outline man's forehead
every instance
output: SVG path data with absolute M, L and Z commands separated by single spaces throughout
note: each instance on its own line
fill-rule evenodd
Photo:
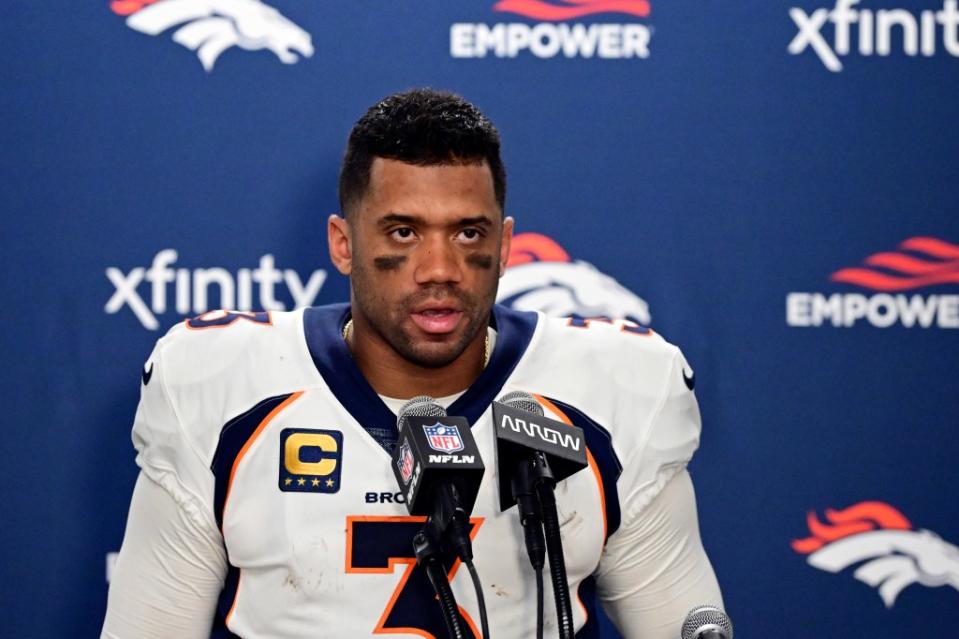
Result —
M 376 156 L 373 160 L 370 167 L 370 186 L 388 179 L 393 181 L 406 179 L 419 181 L 426 180 L 433 176 L 442 176 L 447 177 L 453 174 L 482 176 L 488 178 L 490 189 L 494 188 L 492 172 L 485 158 L 481 158 L 474 160 L 454 161 L 423 164 L 405 162 L 401 160 L 380 157 Z
M 484 158 L 476 162 L 422 165 L 412 164 L 392 159 L 376 157 L 370 166 L 370 180 L 360 208 L 374 214 L 377 218 L 389 214 L 400 213 L 412 215 L 429 213 L 432 209 L 455 208 L 457 214 L 478 215 L 487 215 L 495 219 L 502 216 L 496 199 L 492 173 Z

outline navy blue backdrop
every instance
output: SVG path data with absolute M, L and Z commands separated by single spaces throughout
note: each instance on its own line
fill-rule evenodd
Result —
M 489 114 L 501 130 L 510 182 L 507 206 L 526 247 L 504 280 L 504 295 L 514 305 L 561 312 L 617 313 L 645 321 L 683 349 L 695 369 L 704 425 L 702 447 L 692 466 L 704 538 L 740 637 L 934 637 L 951 630 L 959 602 L 959 516 L 955 499 L 959 386 L 959 192 L 957 188 L 958 14 L 955 0 L 616 0 L 339 1 L 307 0 L 106 0 L 65 5 L 13 2 L 0 23 L 0 146 L 2 245 L 4 446 L 1 453 L 3 637 L 96 637 L 105 607 L 109 554 L 119 549 L 136 468 L 129 432 L 138 396 L 139 366 L 167 327 L 209 308 L 317 304 L 345 300 L 348 286 L 326 257 L 325 218 L 336 210 L 335 177 L 348 130 L 367 105 L 396 90 L 424 85 L 459 91 Z

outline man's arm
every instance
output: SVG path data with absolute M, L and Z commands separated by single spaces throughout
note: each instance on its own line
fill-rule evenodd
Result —
M 700 539 L 693 486 L 686 468 L 699 444 L 701 419 L 693 388 L 693 372 L 677 348 L 667 364 L 646 378 L 662 380 L 654 405 L 642 400 L 622 412 L 636 421 L 619 430 L 618 446 L 623 459 L 623 470 L 618 482 L 622 519 L 619 529 L 609 538 L 596 576 L 599 597 L 624 636 L 648 639 L 678 639 L 685 615 L 696 605 L 711 604 L 723 607 L 717 581 Z M 649 398 L 648 386 L 637 396 Z M 650 367 L 661 367 L 660 363 L 649 363 Z
M 176 371 L 170 369 L 164 354 L 175 332 L 175 327 L 166 337 L 159 340 L 144 369 L 152 372 L 144 378 L 132 434 L 141 471 L 132 497 L 125 536 L 111 583 L 102 637 L 110 639 L 209 637 L 215 607 L 226 573 L 227 563 L 222 538 L 214 517 L 211 502 L 213 479 L 208 463 L 181 423 L 176 399 L 169 390 L 170 379 L 185 388 Z
M 200 526 L 183 510 L 166 490 L 141 473 L 133 493 L 125 536 L 110 586 L 106 616 L 101 639 L 205 639 L 209 637 L 216 603 L 223 584 L 227 564 L 222 541 L 216 533 Z
M 684 617 L 694 605 L 712 604 L 722 608 L 722 598 L 716 578 L 700 539 L 693 486 L 688 472 L 684 469 L 677 473 L 643 511 L 641 515 L 619 529 L 608 541 L 597 575 L 598 595 L 611 619 L 626 639 L 640 637 L 644 639 L 678 639 Z

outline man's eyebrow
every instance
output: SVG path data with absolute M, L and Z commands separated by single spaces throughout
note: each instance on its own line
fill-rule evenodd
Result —
M 415 224 L 423 222 L 422 218 L 412 215 L 397 213 L 389 213 L 381 218 L 376 222 L 380 225 L 384 225 L 396 223 L 409 224 Z
M 420 225 L 425 224 L 425 220 L 420 216 L 398 213 L 389 213 L 378 220 L 377 224 L 383 226 L 397 223 L 401 224 Z M 450 226 L 486 226 L 488 227 L 493 225 L 491 218 L 485 215 L 479 215 L 460 218 L 454 221 Z
M 466 217 L 458 220 L 456 224 L 460 226 L 492 226 L 493 222 L 490 218 L 484 215 L 480 215 L 478 216 Z

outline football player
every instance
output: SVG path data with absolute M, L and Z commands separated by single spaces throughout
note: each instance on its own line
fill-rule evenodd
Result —
M 497 130 L 483 114 L 457 95 L 418 89 L 388 97 L 370 108 L 351 131 L 338 185 L 343 214 L 328 219 L 329 258 L 351 282 L 350 303 L 281 313 L 214 311 L 180 324 L 159 340 L 146 364 L 133 434 L 140 471 L 111 588 L 102 636 L 111 639 L 227 637 L 260 638 L 363 637 L 381 633 L 435 638 L 447 635 L 438 604 L 413 555 L 411 539 L 423 520 L 408 516 L 392 472 L 390 453 L 397 439 L 395 410 L 407 399 L 424 393 L 469 422 L 487 468 L 472 515 L 475 563 L 483 581 L 492 637 L 531 637 L 536 629 L 535 587 L 516 510 L 499 511 L 491 402 L 510 390 L 534 392 L 549 417 L 584 428 L 590 467 L 559 483 L 556 492 L 577 637 L 599 636 L 594 604 L 598 598 L 625 637 L 676 638 L 687 610 L 699 604 L 723 605 L 717 582 L 700 540 L 693 489 L 686 467 L 699 441 L 700 419 L 688 365 L 677 348 L 633 322 L 549 318 L 493 305 L 498 281 L 507 263 L 514 220 L 504 215 L 506 182 Z M 466 570 L 453 571 L 450 581 L 466 622 L 477 637 L 478 605 Z M 556 623 L 547 613 L 545 634 L 556 637 Z

